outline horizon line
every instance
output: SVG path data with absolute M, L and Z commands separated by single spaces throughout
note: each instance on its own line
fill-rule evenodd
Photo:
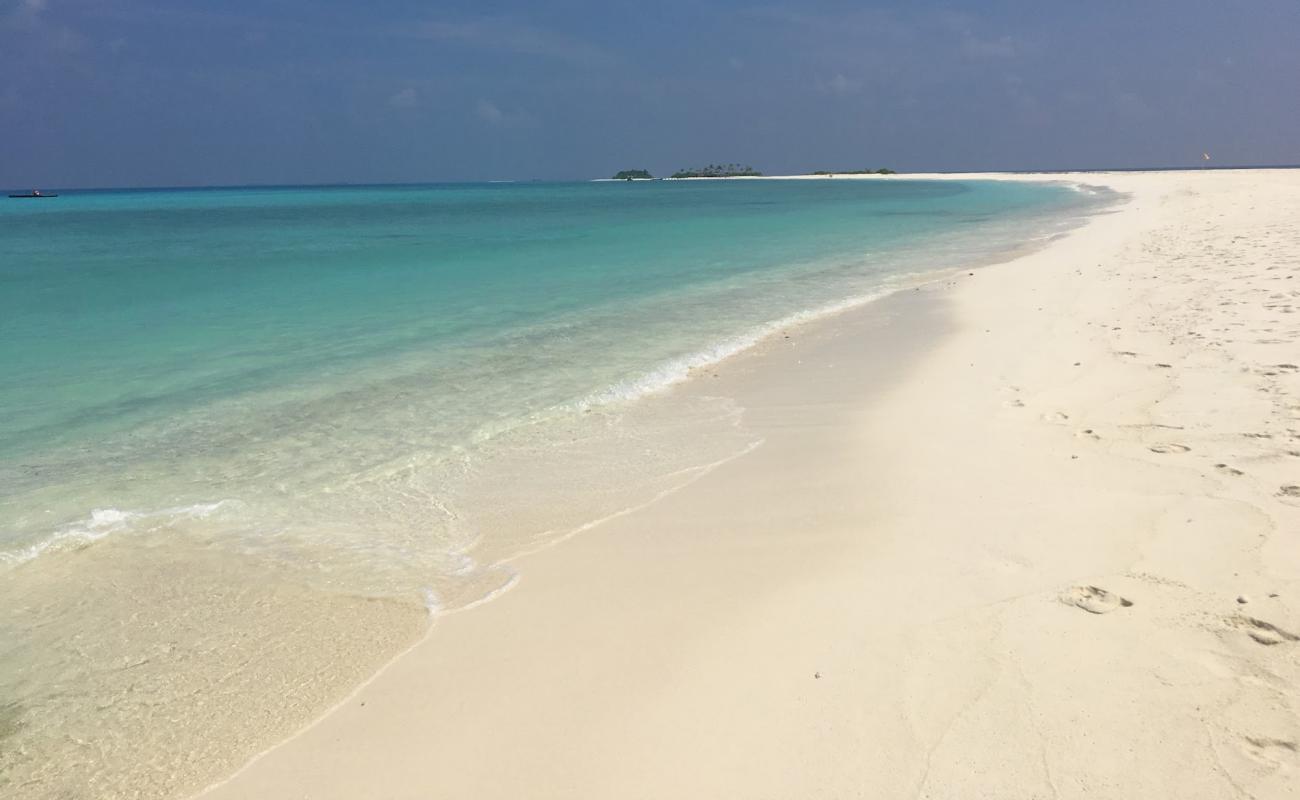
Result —
M 540 183 L 550 184 L 602 181 L 624 182 L 616 178 L 580 178 L 558 179 L 523 178 L 517 179 L 437 180 L 407 181 L 355 181 L 304 183 L 168 184 L 128 186 L 52 186 L 42 191 L 72 192 L 157 191 L 263 189 L 299 189 L 413 187 L 445 185 L 529 184 Z M 1127 172 L 1151 172 L 1270 169 L 1300 169 L 1300 163 L 1288 164 L 1263 164 L 1073 168 L 1031 169 L 978 169 L 897 171 L 893 175 L 901 177 L 912 175 L 1006 174 L 1010 175 Z M 814 172 L 793 172 L 755 176 L 751 179 L 811 176 Z M 2 187 L 5 192 L 31 189 L 20 185 Z M 845 170 L 841 173 L 830 170 L 822 170 L 832 174 L 849 174 L 853 170 Z M 669 176 L 652 180 L 672 180 Z M 726 180 L 722 177 L 712 180 Z

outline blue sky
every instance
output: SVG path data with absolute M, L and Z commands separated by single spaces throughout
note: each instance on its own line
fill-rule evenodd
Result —
M 892 2 L 407 2 L 124 0 L 0 0 L 0 185 L 15 187 L 587 178 L 632 166 L 663 172 L 707 162 L 743 162 L 770 173 L 883 166 L 906 170 L 1015 169 L 1196 164 L 1207 150 L 1218 164 L 1300 163 L 1300 1 L 1286 0 Z

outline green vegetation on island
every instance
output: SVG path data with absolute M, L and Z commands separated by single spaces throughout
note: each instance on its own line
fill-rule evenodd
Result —
M 743 166 L 736 164 L 711 164 L 705 167 L 682 169 L 673 174 L 671 178 L 713 178 L 736 177 L 759 177 L 763 174 L 748 166 Z
M 885 175 L 896 174 L 894 170 L 886 168 L 878 168 L 880 169 L 843 170 L 829 171 L 821 170 L 813 172 L 812 174 L 821 176 L 836 175 L 852 175 L 875 174 Z
M 616 180 L 650 180 L 654 178 L 646 169 L 633 169 L 629 170 L 621 170 L 612 177 Z

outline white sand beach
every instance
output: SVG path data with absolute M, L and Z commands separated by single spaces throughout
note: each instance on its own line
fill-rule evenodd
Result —
M 203 794 L 204 800 L 503 798 L 1285 798 L 1300 794 L 1300 169 L 982 177 L 1105 184 L 1129 198 L 1029 256 L 968 272 L 776 336 L 674 390 L 735 397 L 765 443 L 660 500 L 516 562 L 518 585 L 490 603 L 439 619 L 427 637 L 317 723 Z

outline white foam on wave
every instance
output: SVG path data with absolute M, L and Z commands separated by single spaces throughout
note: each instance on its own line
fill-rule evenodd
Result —
M 784 330 L 871 303 L 897 291 L 897 286 L 891 283 L 869 293 L 855 296 L 797 312 L 750 329 L 744 333 L 722 340 L 702 349 L 664 362 L 647 372 L 587 396 L 577 403 L 577 410 L 581 411 L 612 403 L 630 401 L 665 390 L 689 378 L 693 372 L 721 362 L 755 346 L 769 337 Z
M 482 596 L 461 606 L 449 609 L 435 590 L 431 587 L 424 587 L 421 591 L 423 604 L 430 617 L 436 617 L 449 613 L 464 611 L 475 608 L 491 601 L 512 589 L 518 583 L 520 575 L 515 571 L 507 569 L 505 581 Z M 504 569 L 501 565 L 497 565 L 496 569 Z
M 1093 197 L 1114 192 L 1107 187 L 1099 185 L 1091 184 L 1080 181 L 1061 182 L 1065 187 L 1077 193 Z
M 482 597 L 467 604 L 455 610 L 457 611 L 466 611 L 477 607 L 492 601 L 514 588 L 517 584 L 520 577 L 518 573 L 510 570 L 507 580 L 503 584 L 492 590 Z
M 589 395 L 576 403 L 576 410 L 583 411 L 606 404 L 630 401 L 665 390 L 688 379 L 694 371 L 716 364 L 755 346 L 767 338 L 783 330 L 869 304 L 897 292 L 921 275 L 937 272 L 932 268 L 896 274 L 887 279 L 875 290 L 799 311 L 750 329 L 740 334 L 717 342 L 700 350 L 666 361 L 645 373 Z M 1062 185 L 1080 194 L 1094 196 L 1114 194 L 1109 188 L 1080 181 L 1060 181 Z M 1046 241 L 1061 234 L 1059 230 L 1053 229 L 1031 236 L 1026 240 L 1022 229 L 1007 241 Z M 970 241 L 964 240 L 947 254 L 958 264 L 968 260 L 964 255 L 970 253 Z M 931 253 L 931 262 L 944 253 Z M 1062 219 L 1073 221 L 1076 216 L 1070 215 Z
M 115 533 L 134 527 L 155 528 L 168 522 L 186 519 L 203 519 L 224 508 L 233 505 L 238 501 L 222 500 L 214 502 L 167 508 L 150 512 L 126 511 L 115 508 L 93 509 L 87 518 L 61 527 L 45 538 L 26 547 L 0 552 L 0 564 L 17 565 L 28 562 L 46 553 L 80 549 Z
M 424 587 L 421 592 L 423 603 L 429 616 L 432 617 L 439 615 L 443 610 L 443 606 L 439 597 L 432 587 Z
M 454 552 L 448 555 L 452 563 L 447 569 L 450 574 L 456 576 L 465 576 L 475 571 L 478 567 L 477 561 L 463 552 Z

